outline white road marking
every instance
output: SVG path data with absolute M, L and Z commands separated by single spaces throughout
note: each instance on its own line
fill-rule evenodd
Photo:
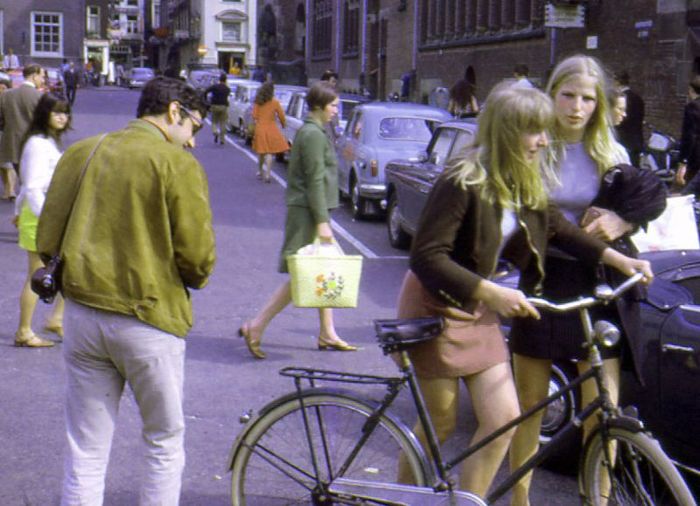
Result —
M 364 256 L 369 259 L 374 259 L 403 260 L 407 259 L 408 255 L 386 256 L 380 256 L 375 253 L 361 241 L 355 237 L 341 225 L 331 218 L 331 226 L 335 231 L 355 248 Z M 225 135 L 225 140 L 236 149 L 257 164 L 258 157 L 246 148 L 240 146 L 232 139 Z M 286 181 L 272 171 L 271 175 L 274 180 L 284 188 L 286 188 Z M 208 117 L 205 122 L 211 126 L 211 122 Z

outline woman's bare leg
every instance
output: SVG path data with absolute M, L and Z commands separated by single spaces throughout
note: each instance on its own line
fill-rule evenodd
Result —
M 514 377 L 521 409 L 524 413 L 547 396 L 548 392 L 551 367 L 551 360 L 533 358 L 513 353 Z M 512 442 L 510 453 L 510 463 L 511 471 L 516 469 L 529 459 L 539 449 L 539 437 L 542 417 L 545 411 L 541 410 L 518 426 Z M 529 491 L 533 473 L 529 472 L 514 486 L 511 502 L 511 506 L 529 506 Z
M 479 373 L 469 376 L 464 379 L 471 396 L 473 409 L 478 423 L 477 429 L 469 443 L 474 444 L 517 417 L 520 413 L 517 394 L 509 362 L 504 362 Z M 490 443 L 464 461 L 460 477 L 460 488 L 485 497 L 496 474 L 505 456 L 514 433 L 516 429 L 512 429 Z

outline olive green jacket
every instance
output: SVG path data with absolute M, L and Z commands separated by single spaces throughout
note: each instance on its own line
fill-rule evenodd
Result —
M 98 138 L 94 137 L 83 140 L 70 147 L 59 161 L 47 194 L 38 227 L 37 245 L 40 255 L 50 255 L 60 250 L 64 262 L 63 279 L 63 295 L 79 303 L 104 310 L 134 316 L 146 323 L 177 336 L 184 336 L 192 326 L 192 311 L 188 288 L 202 288 L 207 282 L 215 261 L 215 248 L 207 181 L 203 169 L 193 156 L 182 148 L 169 142 L 158 128 L 144 120 L 134 120 L 124 129 L 108 134 L 98 148 L 83 178 L 69 222 L 68 217 L 81 171 Z M 68 224 L 61 246 L 61 235 L 67 220 Z
M 338 190 L 338 171 L 335 151 L 322 126 L 314 120 L 307 117 L 304 123 L 295 136 L 290 156 L 286 195 L 286 206 L 299 206 L 309 208 L 314 218 L 316 224 L 330 221 L 329 210 L 338 207 L 339 203 Z

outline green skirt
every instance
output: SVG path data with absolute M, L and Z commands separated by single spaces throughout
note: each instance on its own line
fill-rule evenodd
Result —
M 313 242 L 316 237 L 317 227 L 310 209 L 305 207 L 297 206 L 288 206 L 287 211 L 285 230 L 284 241 L 280 255 L 279 262 L 278 271 L 282 273 L 288 273 L 287 260 L 287 256 L 294 254 L 301 248 Z
M 18 228 L 19 230 L 19 239 L 18 243 L 21 248 L 31 252 L 37 252 L 36 238 L 39 219 L 31 210 L 25 201 L 22 206 L 19 218 Z

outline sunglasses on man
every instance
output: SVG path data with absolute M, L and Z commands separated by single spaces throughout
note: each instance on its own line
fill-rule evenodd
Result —
M 180 104 L 179 103 L 181 111 L 183 111 L 187 117 L 189 117 L 192 123 L 192 136 L 196 135 L 203 127 L 203 122 L 194 115 L 193 111 L 187 108 Z

